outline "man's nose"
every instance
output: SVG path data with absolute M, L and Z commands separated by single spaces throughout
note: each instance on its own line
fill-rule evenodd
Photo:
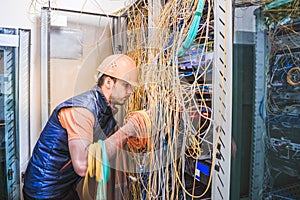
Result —
M 132 94 L 134 91 L 133 87 L 131 86 L 129 86 L 128 91 L 129 94 Z

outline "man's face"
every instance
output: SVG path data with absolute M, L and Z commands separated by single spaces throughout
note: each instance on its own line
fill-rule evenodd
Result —
M 133 92 L 134 91 L 131 85 L 125 81 L 118 79 L 117 79 L 112 89 L 111 96 L 110 101 L 111 99 L 111 104 L 116 105 L 123 105 Z

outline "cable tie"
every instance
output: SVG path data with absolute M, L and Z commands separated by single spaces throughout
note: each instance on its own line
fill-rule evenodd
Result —
M 201 16 L 201 12 L 200 11 L 196 11 L 194 14 L 197 16 Z

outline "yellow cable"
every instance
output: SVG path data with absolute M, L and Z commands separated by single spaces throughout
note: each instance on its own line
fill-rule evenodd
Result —
M 83 190 L 83 195 L 84 199 L 92 199 L 91 195 L 90 195 L 88 186 L 89 178 L 97 177 L 96 178 L 97 183 L 101 180 L 103 179 L 103 174 L 101 173 L 102 169 L 102 153 L 101 146 L 99 142 L 97 142 L 89 145 L 88 163 L 88 167 L 85 178 L 84 177 Z

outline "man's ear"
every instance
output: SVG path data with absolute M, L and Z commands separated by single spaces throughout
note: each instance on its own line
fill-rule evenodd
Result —
M 107 89 L 111 89 L 112 88 L 114 84 L 114 80 L 112 78 L 108 77 L 106 77 L 104 81 L 104 85 Z

